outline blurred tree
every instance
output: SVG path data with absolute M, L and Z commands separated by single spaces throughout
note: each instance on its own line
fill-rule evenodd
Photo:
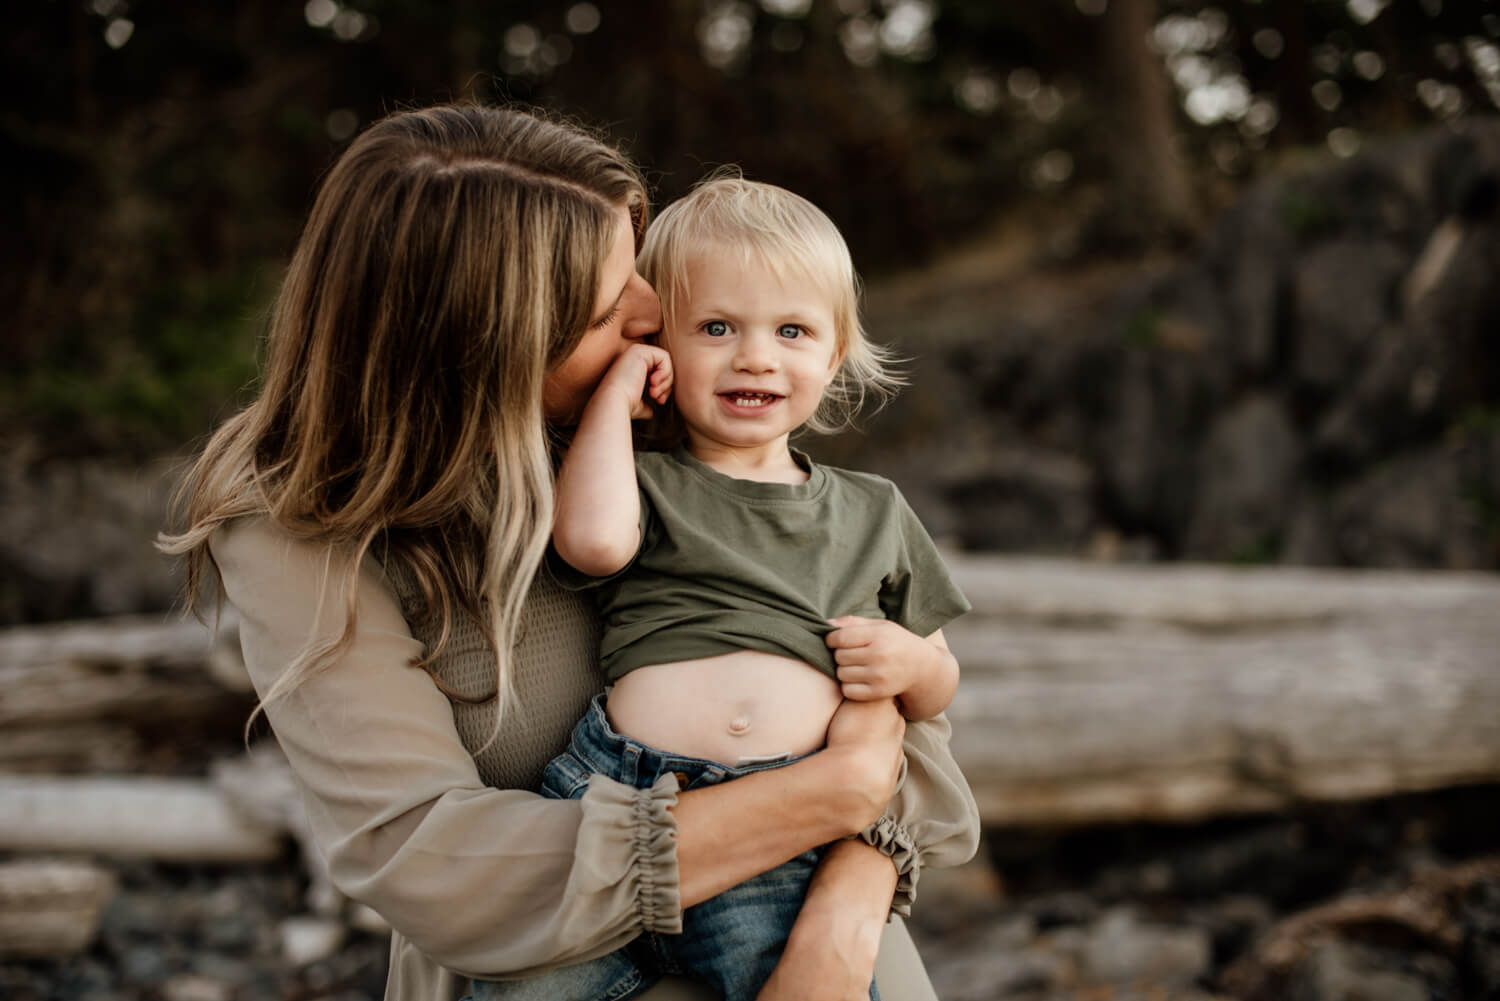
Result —
M 1159 59 L 1151 49 L 1150 35 L 1157 18 L 1157 0 L 1110 0 L 1100 25 L 1103 84 L 1099 91 L 1106 105 L 1103 112 L 1114 171 L 1113 215 L 1118 229 L 1148 244 L 1164 237 L 1179 238 L 1192 234 L 1197 224 L 1191 180 L 1177 147 L 1176 101 Z
M 12 333 L 0 343 L 0 434 L 40 434 L 49 448 L 160 448 L 200 432 L 253 375 L 251 356 L 264 309 L 320 172 L 360 126 L 397 107 L 460 97 L 535 102 L 600 125 L 646 165 L 660 200 L 672 199 L 716 163 L 739 162 L 750 175 L 794 187 L 825 207 L 846 232 L 862 269 L 874 273 L 915 263 L 1020 205 L 1041 201 L 1075 214 L 1143 210 L 1168 224 L 1139 226 L 1146 239 L 1178 228 L 1204 190 L 1247 181 L 1284 151 L 1312 144 L 1349 156 L 1365 135 L 1440 121 L 1500 106 L 1500 11 L 1488 0 L 1079 0 L 1007 5 L 984 0 L 494 0 L 310 0 L 289 4 L 169 3 L 164 0 L 54 0 L 15 7 L 0 45 L 0 84 L 11 97 L 0 117 L 0 164 L 19 194 L 1 209 L 0 292 L 12 309 Z

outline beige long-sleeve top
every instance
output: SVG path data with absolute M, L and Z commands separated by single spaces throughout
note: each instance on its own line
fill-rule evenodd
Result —
M 412 632 L 410 586 L 367 556 L 358 579 L 358 627 L 352 644 L 342 656 L 265 710 L 298 779 L 317 840 L 339 889 L 380 913 L 394 927 L 387 1001 L 452 1001 L 457 975 L 504 979 L 591 958 L 617 949 L 643 931 L 677 932 L 681 925 L 675 846 L 675 777 L 640 791 L 597 776 L 581 801 L 556 801 L 535 795 L 544 763 L 564 747 L 572 727 L 602 683 L 597 667 L 598 624 L 593 609 L 540 574 L 528 600 L 517 656 L 517 705 L 491 744 L 494 702 L 450 701 L 426 672 L 410 665 L 434 637 Z M 343 629 L 345 555 L 286 536 L 263 519 L 243 519 L 218 531 L 210 543 L 227 598 L 240 614 L 241 645 L 256 690 L 263 695 L 313 638 L 331 639 Z M 908 910 L 922 865 L 954 865 L 972 856 L 978 840 L 978 810 L 947 749 L 948 725 L 942 718 L 907 727 L 907 773 L 887 814 L 863 836 L 891 856 L 899 872 L 896 912 Z M 479 697 L 493 690 L 493 656 L 475 625 L 460 621 L 433 670 L 452 692 Z M 911 1000 L 932 995 L 899 922 L 892 922 L 876 972 L 884 983 L 911 982 Z M 647 998 L 699 996 L 665 985 Z

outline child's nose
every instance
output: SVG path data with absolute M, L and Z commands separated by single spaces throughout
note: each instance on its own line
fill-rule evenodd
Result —
M 735 364 L 737 369 L 748 372 L 760 372 L 772 370 L 775 365 L 775 355 L 767 338 L 753 333 L 740 338 L 736 351 Z

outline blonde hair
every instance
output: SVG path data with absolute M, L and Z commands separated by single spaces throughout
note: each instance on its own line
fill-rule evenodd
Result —
M 647 196 L 639 173 L 621 153 L 578 129 L 514 109 L 452 105 L 392 114 L 358 136 L 329 171 L 320 188 L 274 306 L 259 397 L 214 433 L 178 493 L 184 531 L 160 538 L 162 549 L 186 556 L 188 598 L 201 607 L 208 583 L 221 584 L 207 545 L 214 531 L 233 519 L 260 514 L 294 537 L 334 546 L 352 556 L 342 590 L 346 622 L 338 639 L 310 645 L 262 698 L 262 706 L 280 697 L 349 647 L 357 626 L 356 588 L 359 565 L 370 551 L 409 572 L 422 596 L 420 615 L 437 617 L 439 638 L 416 665 L 428 669 L 447 644 L 455 614 L 470 614 L 487 629 L 497 658 L 497 727 L 513 697 L 512 651 L 526 594 L 545 551 L 552 519 L 553 473 L 542 401 L 544 378 L 576 348 L 589 324 L 620 206 L 629 208 L 638 242 L 647 222 Z
M 836 350 L 841 354 L 841 365 L 806 428 L 821 433 L 833 433 L 847 426 L 870 398 L 883 405 L 905 382 L 894 370 L 895 356 L 887 347 L 870 341 L 859 317 L 860 282 L 845 241 L 829 217 L 807 199 L 774 185 L 744 179 L 735 168 L 725 168 L 702 180 L 690 193 L 665 208 L 647 231 L 638 259 L 638 270 L 657 289 L 667 327 L 692 294 L 687 281 L 687 261 L 712 246 L 716 252 L 742 253 L 770 268 L 778 277 L 793 274 L 812 281 L 827 292 L 835 321 Z

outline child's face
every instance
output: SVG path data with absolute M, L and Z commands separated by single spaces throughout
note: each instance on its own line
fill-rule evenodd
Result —
M 747 261 L 736 250 L 710 246 L 691 257 L 687 267 L 689 294 L 664 332 L 664 344 L 673 358 L 675 403 L 688 429 L 690 447 L 713 446 L 739 449 L 781 444 L 814 413 L 841 360 L 829 296 L 811 280 L 791 274 L 781 278 L 755 259 Z

